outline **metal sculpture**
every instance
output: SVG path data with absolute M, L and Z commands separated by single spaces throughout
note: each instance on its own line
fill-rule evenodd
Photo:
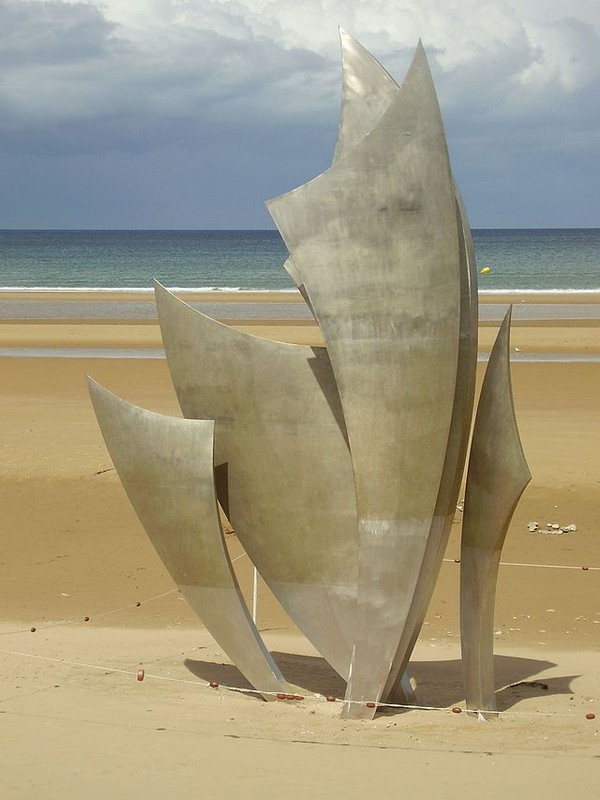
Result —
M 170 371 L 183 414 L 190 418 L 215 420 L 215 465 L 226 465 L 228 496 L 222 503 L 244 549 L 288 614 L 343 678 L 347 678 L 353 639 L 357 576 L 357 556 L 355 504 L 351 462 L 340 403 L 326 349 L 278 343 L 240 333 L 205 316 L 157 285 L 156 298 L 162 335 Z
M 146 411 L 117 397 L 89 378 L 88 385 L 99 424 L 124 488 L 152 543 L 185 598 L 202 619 L 207 628 L 252 684 L 268 692 L 290 691 L 281 673 L 265 646 L 249 614 L 230 562 L 220 523 L 212 475 L 214 421 L 182 419 Z
M 151 415 L 159 437 L 151 455 L 136 430 L 146 418 L 93 385 L 92 392 L 106 442 L 136 509 L 172 576 L 182 586 L 182 562 L 201 558 L 210 537 L 218 536 L 214 496 L 201 509 L 192 493 L 199 551 L 190 550 L 187 501 L 176 501 L 184 519 L 153 527 L 154 506 L 147 496 L 169 462 L 190 468 L 190 457 L 177 461 L 185 424 L 203 425 L 203 457 L 194 461 L 192 481 L 212 490 L 225 508 L 248 555 L 292 619 L 348 684 L 342 715 L 351 718 L 372 718 L 379 700 L 403 702 L 409 690 L 405 674 L 437 578 L 454 513 L 465 461 L 473 405 L 477 343 L 476 265 L 467 218 L 451 172 L 440 112 L 424 51 L 420 43 L 404 83 L 400 87 L 365 49 L 342 31 L 343 88 L 340 127 L 332 166 L 311 182 L 267 203 L 290 253 L 285 266 L 308 303 L 320 327 L 326 348 L 311 348 L 268 341 L 237 332 L 199 313 L 156 284 L 156 300 L 167 359 L 183 414 L 194 423 Z M 494 400 L 480 403 L 465 515 L 465 562 L 480 548 L 499 550 L 515 500 L 514 493 L 497 503 L 493 530 L 487 531 L 478 509 L 486 509 L 486 469 L 493 486 L 510 466 L 500 459 L 491 471 L 484 456 L 490 437 L 501 442 L 505 432 L 489 422 L 490 406 L 506 397 L 508 360 L 500 370 L 495 354 L 489 364 Z M 284 681 L 238 603 L 240 596 L 220 542 L 218 571 L 228 573 L 228 597 L 233 599 L 253 658 L 240 654 L 241 642 L 223 643 L 229 622 L 216 600 L 196 607 L 226 651 L 258 690 L 272 691 Z M 478 556 L 472 569 L 463 569 L 463 609 L 463 634 L 470 643 L 465 653 L 468 686 L 486 686 L 485 691 L 468 690 L 469 705 L 492 705 L 493 673 L 488 640 L 481 632 L 489 622 L 495 583 L 480 597 L 468 583 L 482 563 Z M 157 464 L 149 485 L 134 480 L 139 448 Z M 214 424 L 214 460 L 207 459 L 208 436 L 211 449 Z M 504 413 L 500 427 L 513 425 Z
M 491 353 L 479 401 L 468 468 L 461 546 L 461 638 L 467 710 L 481 711 L 496 711 L 493 657 L 493 627 L 496 586 L 501 551 L 514 510 L 531 476 L 521 445 L 516 420 L 511 386 L 509 346 L 511 307 L 505 317 Z

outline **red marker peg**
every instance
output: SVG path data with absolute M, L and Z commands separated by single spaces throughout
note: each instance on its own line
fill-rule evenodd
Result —
M 137 680 L 139 681 L 143 681 L 145 677 L 145 670 L 142 668 L 137 671 Z
M 587 566 L 583 566 L 580 568 L 584 571 L 588 571 L 589 569 L 589 567 Z
M 588 712 L 586 715 L 586 719 L 591 720 L 595 719 L 595 714 L 591 712 Z
M 336 702 L 337 697 L 333 696 L 330 695 L 326 697 L 326 701 L 329 702 Z
M 366 707 L 369 708 L 376 708 L 376 703 L 372 701 L 370 701 L 366 703 Z
M 219 683 L 215 681 L 211 681 L 209 684 L 210 687 L 216 689 L 219 687 Z
M 276 697 L 280 700 L 284 700 L 287 699 L 287 694 L 283 693 L 277 693 Z
M 453 713 L 458 714 L 462 713 L 462 709 L 459 707 L 452 707 L 452 709 L 451 709 Z

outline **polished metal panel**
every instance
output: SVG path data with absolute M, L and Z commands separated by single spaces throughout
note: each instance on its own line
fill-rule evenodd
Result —
M 517 427 L 511 386 L 509 345 L 511 309 L 508 309 L 490 356 L 478 405 L 468 469 L 461 547 L 461 638 L 467 709 L 472 710 L 492 711 L 496 709 L 493 655 L 493 627 L 496 587 L 501 551 L 515 507 L 531 476 L 523 452 Z
M 477 273 L 473 243 L 466 212 L 459 191 L 455 188 L 459 231 L 461 298 L 457 381 L 447 453 L 435 512 L 423 562 L 410 610 L 384 692 L 385 697 L 391 702 L 414 702 L 413 692 L 409 698 L 406 693 L 410 686 L 405 674 L 410 656 L 414 647 L 434 589 L 452 525 L 463 471 L 471 424 L 474 397 L 477 350 Z M 342 111 L 335 162 L 369 133 L 389 106 L 399 88 L 397 84 L 369 52 L 344 31 L 340 31 L 343 70 Z
M 389 702 L 404 703 L 410 701 L 405 692 L 407 683 L 403 678 L 423 623 L 437 580 L 454 519 L 465 462 L 473 412 L 477 358 L 478 316 L 477 275 L 473 242 L 465 210 L 457 189 L 457 213 L 460 232 L 460 259 L 461 301 L 458 364 L 453 410 L 445 462 L 434 515 L 424 558 L 409 614 L 390 673 L 384 695 Z
M 339 127 L 333 160 L 334 164 L 360 142 L 371 130 L 389 106 L 399 87 L 395 81 L 377 60 L 356 40 L 345 31 L 339 30 L 342 61 L 342 98 Z M 312 306 L 293 259 L 289 257 L 283 266 L 299 288 L 312 311 Z
M 352 471 L 343 416 L 326 349 L 279 343 L 244 334 L 210 319 L 156 284 L 156 302 L 167 359 L 183 414 L 190 419 L 215 419 L 215 465 L 226 465 L 228 480 L 228 515 L 245 550 L 276 597 L 311 642 L 343 677 L 348 677 L 355 622 L 357 582 L 357 522 Z
M 477 348 L 477 272 L 468 219 L 451 173 L 442 122 L 429 69 L 421 43 L 401 88 L 362 46 L 342 30 L 343 100 L 333 166 L 309 183 L 267 203 L 291 255 L 285 265 L 320 326 L 327 348 L 301 347 L 253 337 L 215 322 L 156 284 L 156 299 L 166 355 L 185 421 L 144 412 L 93 386 L 92 395 L 121 477 L 162 558 L 206 623 L 226 639 L 235 662 L 261 674 L 252 682 L 266 692 L 264 670 L 279 689 L 284 683 L 249 618 L 227 558 L 217 515 L 217 499 L 223 506 L 248 554 L 289 615 L 348 684 L 342 715 L 351 718 L 372 718 L 378 701 L 412 702 L 407 667 L 436 582 L 456 508 L 472 418 Z M 462 541 L 461 618 L 468 709 L 494 709 L 492 633 L 495 589 L 500 551 L 512 512 L 530 476 L 521 450 L 513 409 L 508 360 L 509 312 L 490 358 L 477 415 L 468 477 Z M 251 642 L 249 656 L 231 638 Z M 200 541 L 188 534 L 201 528 Z
M 146 411 L 117 397 L 89 378 L 89 390 L 100 427 L 113 462 L 130 500 L 148 535 L 169 573 L 214 638 L 254 687 L 265 692 L 278 692 L 286 689 L 287 684 L 256 629 L 240 591 L 228 554 L 219 520 L 213 480 L 213 444 L 214 422 L 187 420 Z
M 438 104 L 423 50 L 420 46 L 404 83 L 372 131 L 321 176 L 268 204 L 292 257 L 324 336 L 339 390 L 352 455 L 359 522 L 359 595 L 357 627 L 345 715 L 355 717 L 373 714 L 360 702 L 380 699 L 413 598 L 436 505 L 449 436 L 457 370 L 460 307 L 459 242 L 454 188 Z
M 378 61 L 357 41 L 346 32 L 340 28 L 340 38 L 342 61 L 342 99 L 339 128 L 333 162 L 334 164 L 352 150 L 373 128 L 389 107 L 399 87 L 395 81 Z

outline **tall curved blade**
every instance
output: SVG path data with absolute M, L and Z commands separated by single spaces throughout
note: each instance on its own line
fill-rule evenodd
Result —
M 342 100 L 337 140 L 333 160 L 334 164 L 348 153 L 367 135 L 389 106 L 399 86 L 377 60 L 356 40 L 341 28 L 339 31 L 342 61 Z M 299 288 L 312 311 L 312 305 L 292 257 L 288 258 L 283 266 Z
M 459 191 L 455 188 L 459 230 L 461 295 L 458 364 L 454 403 L 444 470 L 435 512 L 423 562 L 408 618 L 398 647 L 384 694 L 390 702 L 406 702 L 404 674 L 424 619 L 435 586 L 454 517 L 464 465 L 471 423 L 474 396 L 477 349 L 477 274 L 473 243 L 466 212 Z M 388 108 L 399 89 L 398 85 L 382 66 L 363 46 L 344 31 L 340 30 L 343 72 L 341 117 L 334 162 L 342 158 L 368 134 Z
M 468 470 L 461 545 L 461 639 L 467 709 L 494 711 L 496 707 L 493 656 L 493 628 L 496 587 L 501 551 L 515 507 L 531 476 L 521 445 L 516 420 L 511 386 L 509 348 L 511 307 L 505 317 L 490 356 L 478 405 Z
M 359 703 L 380 699 L 410 609 L 436 505 L 448 441 L 456 383 L 460 305 L 460 259 L 454 188 L 437 100 L 423 49 L 419 47 L 407 78 L 387 110 L 369 134 L 331 168 L 307 184 L 267 203 L 309 296 L 327 346 L 340 395 L 352 455 L 359 522 L 359 589 L 357 633 L 347 697 L 353 703 L 345 708 L 345 716 L 365 716 L 372 713 Z
M 444 467 L 434 515 L 421 570 L 407 622 L 397 650 L 384 695 L 389 702 L 404 703 L 409 700 L 405 694 L 403 678 L 420 631 L 433 593 L 450 534 L 455 513 L 463 474 L 473 411 L 477 357 L 478 317 L 477 276 L 473 242 L 467 217 L 460 195 L 457 190 L 457 214 L 461 233 L 460 242 L 460 267 L 461 295 L 458 365 L 452 416 Z
M 342 60 L 342 101 L 337 140 L 333 160 L 334 164 L 350 152 L 373 128 L 389 107 L 399 87 L 395 81 L 378 61 L 356 40 L 345 31 L 339 29 Z
M 169 367 L 184 417 L 215 419 L 215 464 L 227 464 L 229 488 L 228 514 L 240 540 L 257 569 L 290 616 L 331 665 L 347 679 L 355 624 L 357 581 L 357 531 L 355 497 L 343 415 L 326 350 L 270 341 L 238 332 L 201 314 L 157 284 L 156 303 Z
M 287 684 L 264 644 L 248 612 L 231 565 L 219 521 L 213 481 L 213 442 L 214 424 L 212 420 L 191 421 L 149 412 L 120 399 L 89 378 L 89 390 L 100 427 L 113 462 L 129 498 L 149 537 L 171 576 L 217 642 L 255 688 L 267 692 L 285 691 Z

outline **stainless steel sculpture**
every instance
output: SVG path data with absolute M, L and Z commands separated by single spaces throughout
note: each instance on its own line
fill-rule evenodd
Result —
M 266 691 L 289 691 L 281 672 L 266 649 L 249 614 L 231 566 L 218 515 L 213 476 L 213 438 L 214 422 L 210 420 L 195 421 L 171 417 L 147 411 L 124 401 L 88 378 L 88 385 L 98 421 L 116 469 L 132 504 L 152 543 L 183 595 L 221 646 L 252 684 Z
M 340 126 L 332 167 L 311 182 L 267 203 L 290 253 L 286 266 L 320 325 L 326 348 L 311 348 L 268 341 L 237 332 L 204 316 L 156 284 L 156 299 L 167 360 L 185 420 L 148 416 L 159 435 L 151 453 L 137 429 L 149 430 L 145 415 L 93 386 L 92 392 L 107 444 L 136 509 L 173 577 L 181 585 L 183 562 L 202 558 L 210 537 L 221 537 L 215 522 L 216 495 L 226 509 L 244 548 L 281 604 L 315 646 L 347 682 L 343 716 L 371 718 L 379 701 L 405 702 L 407 692 L 406 671 L 436 581 L 451 526 L 464 467 L 473 406 L 477 344 L 477 297 L 475 260 L 467 218 L 451 172 L 440 112 L 423 48 L 420 43 L 404 83 L 400 87 L 365 49 L 342 31 L 343 88 Z M 188 425 L 204 440 L 202 462 L 187 477 L 191 500 L 178 502 L 183 518 L 153 527 L 152 485 L 178 456 Z M 207 559 L 219 574 L 228 573 L 227 592 L 251 645 L 222 645 L 258 690 L 269 692 L 283 680 L 239 603 L 240 596 L 220 541 L 220 561 Z M 498 481 L 509 466 L 500 458 L 492 471 L 475 449 L 471 458 L 464 552 L 495 546 L 505 534 L 514 501 L 512 494 L 495 509 L 496 528 L 483 531 L 477 501 L 485 508 L 487 484 L 479 463 Z M 469 687 L 475 679 L 487 687 L 483 694 L 469 693 L 469 706 L 488 700 L 494 677 L 486 651 L 489 641 L 480 637 L 480 617 L 489 623 L 489 593 L 479 600 L 463 571 L 463 598 L 475 604 L 471 617 L 463 611 L 463 632 L 471 643 L 465 654 Z M 501 448 L 505 431 L 490 423 L 489 401 L 481 402 L 474 448 L 491 437 Z M 229 628 L 221 608 L 209 599 L 196 609 L 220 642 Z M 213 464 L 216 476 L 211 498 L 201 508 L 190 489 L 194 482 L 213 487 Z M 140 454 L 157 462 L 145 484 L 134 479 Z M 188 502 L 194 506 L 198 552 L 190 544 Z M 197 581 L 204 599 L 211 584 L 205 571 Z M 205 460 L 211 445 L 214 425 L 214 461 Z M 189 455 L 177 464 L 192 469 Z M 487 371 L 498 372 L 494 355 Z
M 355 507 L 352 469 L 338 393 L 325 349 L 278 343 L 240 333 L 205 316 L 156 285 L 156 298 L 162 336 L 173 381 L 184 417 L 215 420 L 215 466 L 226 465 L 228 484 L 227 512 L 240 541 L 267 584 L 299 627 L 343 678 L 347 678 L 353 639 L 357 576 L 357 553 Z
M 461 547 L 461 637 L 467 709 L 492 712 L 496 710 L 493 658 L 493 625 L 496 587 L 501 551 L 512 515 L 520 497 L 531 478 L 521 445 L 515 416 L 510 377 L 509 344 L 511 309 L 509 309 L 500 329 L 490 357 L 479 401 L 468 467 Z
M 267 205 L 287 246 L 321 328 L 340 393 L 352 457 L 357 504 L 359 565 L 357 625 L 347 699 L 353 701 L 380 699 L 414 595 L 435 510 L 448 441 L 456 381 L 460 310 L 459 238 L 454 187 L 445 145 L 441 117 L 423 50 L 420 46 L 404 83 L 375 127 L 349 152 L 320 177 Z M 344 713 L 357 716 L 357 710 L 347 706 Z M 419 180 L 402 181 L 408 173 Z

